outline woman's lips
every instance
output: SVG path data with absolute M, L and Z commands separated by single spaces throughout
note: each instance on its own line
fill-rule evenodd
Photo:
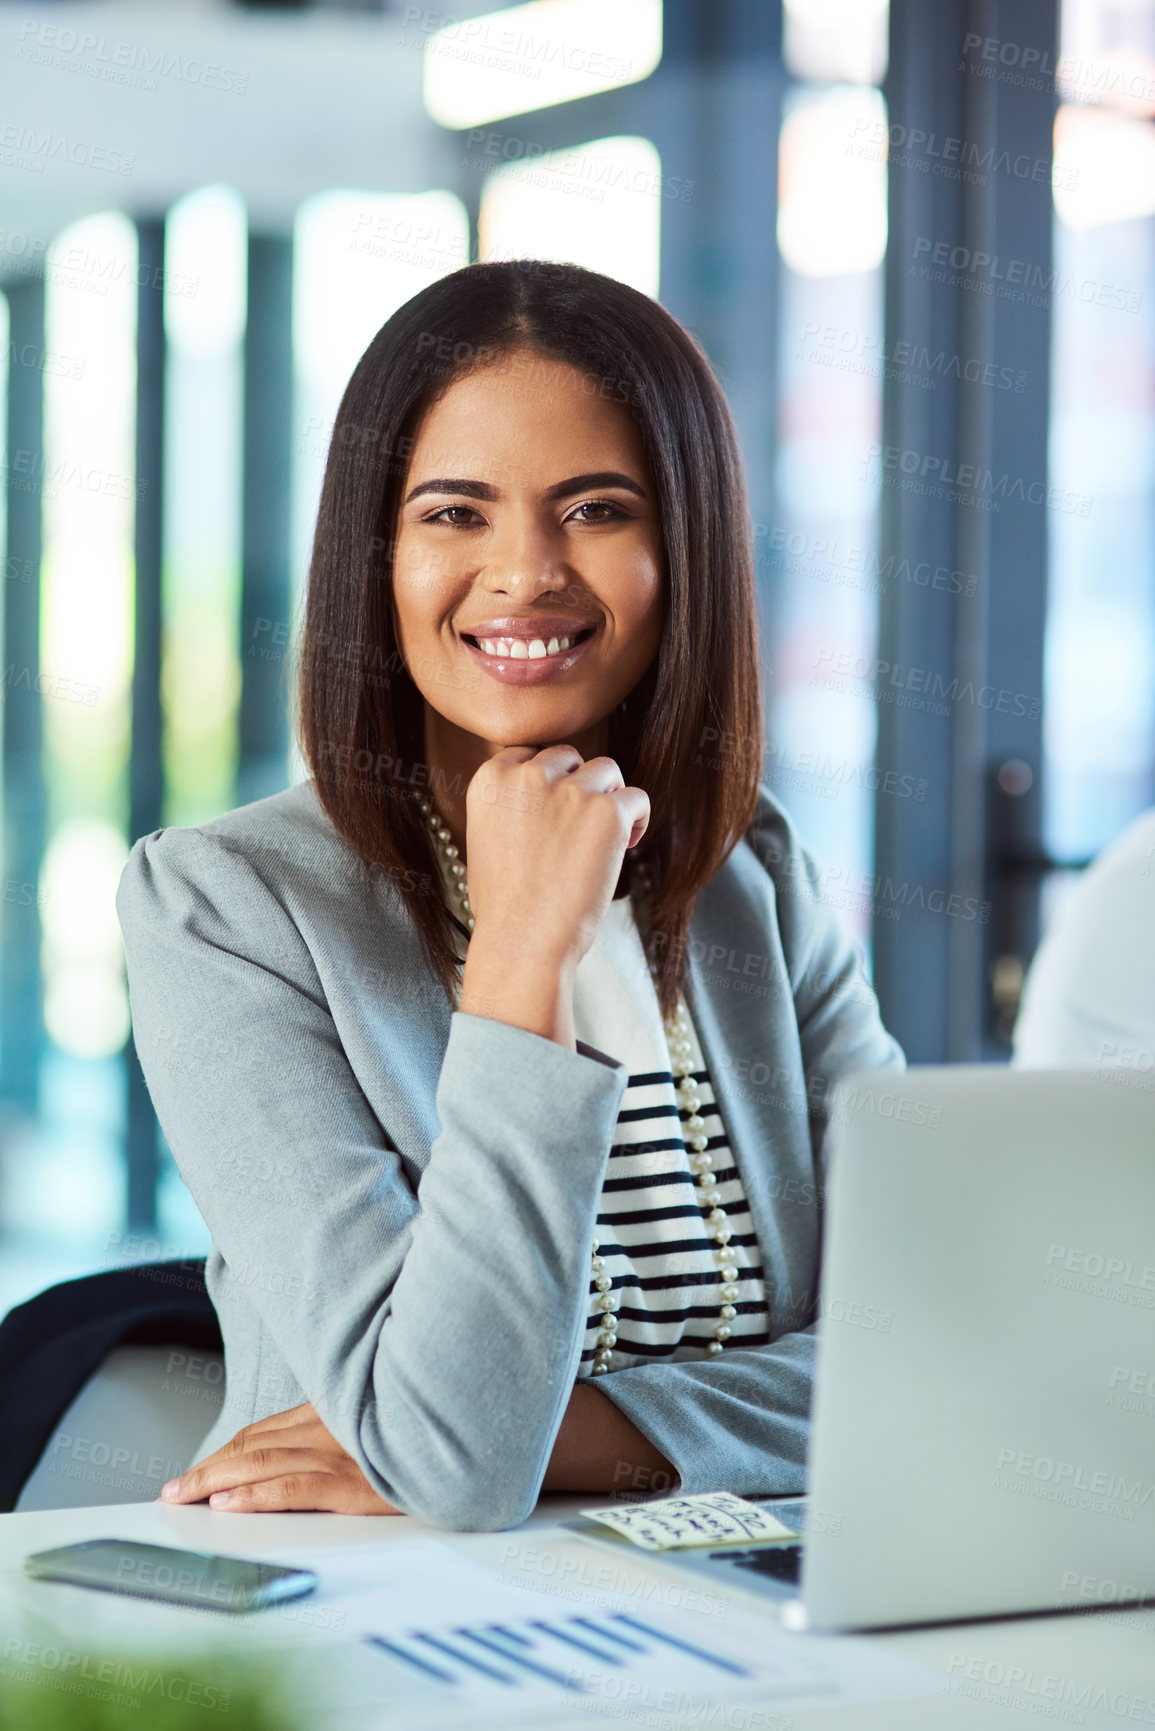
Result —
M 459 640 L 472 658 L 481 665 L 489 676 L 502 683 L 517 685 L 534 685 L 546 682 L 568 671 L 584 653 L 597 636 L 596 626 L 582 641 L 571 645 L 569 649 L 533 659 L 516 659 L 509 656 L 488 654 L 463 636 Z

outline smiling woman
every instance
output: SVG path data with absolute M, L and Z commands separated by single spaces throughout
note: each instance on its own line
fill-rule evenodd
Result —
M 662 622 L 662 546 L 652 481 L 639 430 L 625 409 L 587 394 L 585 373 L 565 364 L 553 367 L 527 401 L 520 377 L 507 367 L 486 366 L 457 381 L 427 410 L 419 423 L 396 537 L 392 593 L 397 637 L 424 701 L 424 756 L 445 819 L 464 841 L 464 790 L 478 768 L 500 744 L 568 739 L 585 758 L 605 751 L 609 715 L 638 684 L 658 652 Z M 438 684 L 436 673 L 469 664 L 460 686 Z M 455 462 L 460 468 L 485 478 L 444 478 Z M 532 365 L 533 352 L 514 351 L 510 359 Z
M 318 515 L 303 642 L 299 732 L 324 808 L 361 857 L 397 875 L 434 864 L 414 790 L 432 791 L 456 846 L 464 845 L 464 793 L 474 772 L 501 745 L 569 740 L 583 756 L 605 752 L 650 799 L 650 822 L 617 890 L 646 862 L 655 884 L 646 942 L 664 1012 L 675 1009 L 693 900 L 749 826 L 759 796 L 763 729 L 750 529 L 737 440 L 725 400 L 699 346 L 655 301 L 621 283 L 575 266 L 522 261 L 466 267 L 415 296 L 384 325 L 356 368 L 338 411 Z M 467 643 L 478 623 L 509 638 L 556 622 L 596 628 L 579 656 L 537 669 Z M 439 897 L 411 893 L 408 905 L 447 992 L 455 972 L 450 918 Z M 409 677 L 379 674 L 401 664 Z
M 820 896 L 820 875 L 762 782 L 762 718 L 749 525 L 735 437 L 722 392 L 695 341 L 652 299 L 579 267 L 523 261 L 466 267 L 419 294 L 383 326 L 352 375 L 334 429 L 317 523 L 301 659 L 298 725 L 310 781 L 195 828 L 161 830 L 136 842 L 118 891 L 137 1046 L 162 1127 L 214 1237 L 206 1274 L 226 1343 L 227 1401 L 197 1464 L 164 1494 L 233 1508 L 415 1513 L 446 1527 L 501 1528 L 526 1518 L 541 1491 L 675 1486 L 768 1494 L 802 1488 L 814 1343 L 823 1155 L 830 1087 L 846 1070 L 901 1065 L 850 944 Z M 774 1080 L 765 1093 L 742 1085 L 752 1061 Z

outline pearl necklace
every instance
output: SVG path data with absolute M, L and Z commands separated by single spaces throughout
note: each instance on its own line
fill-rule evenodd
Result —
M 720 1285 L 720 1319 L 706 1348 L 709 1356 L 719 1355 L 731 1333 L 731 1323 L 735 1316 L 739 1274 L 730 1245 L 731 1233 L 725 1209 L 715 1200 L 716 1176 L 700 1109 L 703 1103 L 693 1076 L 693 1057 L 688 1016 L 684 998 L 680 994 L 676 1010 L 664 1023 L 679 1110 L 690 1114 L 681 1126 L 689 1151 L 689 1162 L 712 1235 L 719 1248 L 715 1251 Z M 594 1237 L 591 1249 L 591 1288 L 597 1293 L 593 1307 L 602 1314 L 591 1375 L 606 1374 L 617 1342 L 616 1311 L 619 1301 L 599 1250 L 599 1241 Z M 465 866 L 447 828 L 427 797 L 418 791 L 415 797 L 438 846 L 464 926 L 472 933 L 474 918 L 469 900 Z

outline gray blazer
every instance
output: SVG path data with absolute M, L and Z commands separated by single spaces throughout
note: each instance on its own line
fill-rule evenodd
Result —
M 135 842 L 117 889 L 137 1050 L 168 1144 L 213 1236 L 206 1274 L 226 1345 L 226 1397 L 201 1458 L 250 1422 L 308 1400 L 383 1498 L 443 1528 L 496 1531 L 520 1523 L 533 1509 L 576 1373 L 588 1313 L 589 1245 L 627 1071 L 614 1057 L 582 1042 L 576 1052 L 519 1027 L 452 1009 L 431 972 L 399 893 L 384 872 L 366 884 L 307 781 L 195 827 L 161 829 Z M 607 1374 L 596 1384 L 672 1462 L 686 1494 L 721 1488 L 752 1496 L 802 1490 L 811 1393 L 828 1089 L 847 1069 L 903 1066 L 848 939 L 820 893 L 818 871 L 765 786 L 752 828 L 698 897 L 691 923 L 690 1005 L 758 1236 L 775 1340 L 701 1361 L 652 1363 Z

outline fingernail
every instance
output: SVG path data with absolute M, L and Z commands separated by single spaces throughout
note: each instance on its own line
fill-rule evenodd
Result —
M 211 1507 L 221 1507 L 226 1506 L 230 1503 L 231 1499 L 230 1493 L 226 1491 L 220 1491 L 210 1495 L 209 1502 Z
M 161 1497 L 166 1500 L 176 1500 L 178 1494 L 180 1489 L 180 1479 L 175 1479 L 164 1484 L 161 1491 Z

